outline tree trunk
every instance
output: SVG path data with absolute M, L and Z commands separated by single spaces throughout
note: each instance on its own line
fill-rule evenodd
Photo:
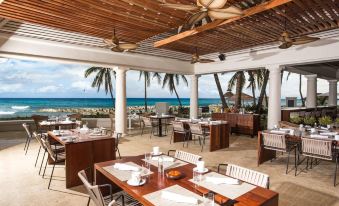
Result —
M 241 108 L 241 103 L 242 87 L 242 83 L 243 79 L 241 75 L 239 73 L 237 77 L 236 88 L 236 97 L 235 106 L 237 109 Z
M 302 105 L 302 107 L 305 107 L 305 103 L 302 92 L 302 76 L 300 73 L 299 78 L 299 91 L 301 99 Z
M 174 86 L 173 84 L 173 88 L 177 98 L 179 104 L 179 108 L 182 108 L 182 104 L 178 94 L 176 90 L 175 84 Z
M 253 107 L 255 107 L 256 103 L 256 99 L 255 90 L 254 83 L 255 81 L 254 76 L 252 71 L 248 71 L 249 77 L 250 75 L 251 82 L 251 86 L 253 101 Z
M 257 104 L 256 113 L 260 114 L 261 112 L 263 99 L 265 94 L 266 89 L 269 77 L 269 72 L 270 71 L 266 70 L 264 76 L 263 84 L 261 90 L 258 100 Z
M 112 101 L 112 105 L 114 109 L 115 107 L 115 102 L 113 93 L 113 89 L 111 87 L 109 90 Z
M 149 111 L 148 110 L 147 103 L 147 87 L 146 76 L 144 73 L 144 98 L 145 112 Z
M 227 104 L 224 96 L 223 93 L 219 78 L 217 73 L 215 73 L 214 76 L 215 81 L 218 91 L 220 99 L 221 100 L 223 109 L 227 108 Z

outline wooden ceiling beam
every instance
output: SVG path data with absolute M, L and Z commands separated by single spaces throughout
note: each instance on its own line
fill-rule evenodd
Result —
M 160 47 L 171 43 L 197 34 L 214 28 L 234 22 L 241 19 L 245 17 L 248 17 L 253 15 L 282 5 L 290 2 L 293 0 L 271 0 L 271 1 L 263 3 L 257 6 L 248 9 L 244 11 L 244 15 L 239 17 L 235 17 L 227 20 L 216 20 L 212 22 L 188 31 L 186 31 L 168 38 L 166 39 L 155 42 L 154 45 L 156 47 Z

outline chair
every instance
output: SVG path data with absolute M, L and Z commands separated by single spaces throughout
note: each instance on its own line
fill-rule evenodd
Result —
M 183 148 L 184 146 L 186 141 L 188 141 L 189 137 L 189 133 L 190 131 L 186 129 L 185 128 L 183 122 L 177 121 L 173 121 L 173 130 L 170 140 L 170 145 L 172 142 L 172 138 L 173 140 L 174 133 L 178 133 L 183 135 L 184 137 L 183 144 Z M 187 145 L 188 147 L 188 142 Z
M 258 186 L 269 189 L 269 176 L 266 174 L 262 173 L 246 168 L 237 165 L 231 164 L 219 164 L 218 167 L 218 171 L 220 174 L 220 167 L 222 166 L 226 166 L 226 175 L 233 178 L 238 179 L 245 182 Z
M 119 149 L 118 145 L 119 147 L 120 138 L 122 137 L 122 133 L 114 133 L 113 134 L 114 139 L 115 138 L 115 148 L 115 152 L 118 152 L 119 158 L 120 160 L 121 158 L 120 152 Z M 114 138 L 114 134 L 115 134 L 115 137 Z
M 168 155 L 169 157 L 171 152 L 175 152 L 174 157 L 174 158 L 193 164 L 197 164 L 198 161 L 202 159 L 202 157 L 198 155 L 186 152 L 179 150 L 170 150 L 168 151 Z
M 165 126 L 166 130 L 165 128 L 166 132 L 167 134 L 168 132 L 168 127 L 174 124 L 172 123 L 174 122 L 176 118 L 174 117 L 172 117 L 170 118 L 165 119 L 165 124 L 164 122 Z
M 40 125 L 39 127 L 39 122 L 46 120 L 46 121 L 48 120 L 48 116 L 37 115 L 33 115 L 32 118 L 36 126 L 36 130 L 38 133 L 42 133 L 43 131 L 42 132 Z
M 281 128 L 285 128 L 298 129 L 299 127 L 299 125 L 289 122 L 285 121 L 280 121 L 279 124 L 280 129 Z
M 115 118 L 115 114 L 113 113 L 109 113 L 109 117 L 111 122 L 111 127 L 109 131 L 110 131 L 113 136 L 114 126 Z
M 26 124 L 28 123 L 23 123 L 22 126 L 23 126 L 25 130 L 27 135 L 25 144 L 24 148 L 25 154 L 26 155 L 29 148 L 30 142 L 32 138 L 32 135 L 30 125 Z
M 158 125 L 158 122 L 155 121 L 148 117 L 141 117 L 142 119 L 142 123 L 143 123 L 141 135 L 142 136 L 144 132 L 145 128 L 150 128 L 151 130 L 150 135 L 150 139 L 153 133 L 154 133 L 154 129 L 157 129 Z
M 262 133 L 263 137 L 263 145 L 264 149 L 276 151 L 285 153 L 284 152 L 288 153 L 288 157 L 286 165 L 286 175 L 288 172 L 290 156 L 291 152 L 294 151 L 295 155 L 295 177 L 297 173 L 297 165 L 299 161 L 299 156 L 298 149 L 299 143 L 287 140 L 285 135 L 276 134 L 268 133 Z
M 72 120 L 76 120 L 81 121 L 82 117 L 82 115 L 78 113 L 73 113 L 75 114 L 70 114 L 66 116 L 68 117 Z
M 336 148 L 337 142 L 335 141 L 329 140 L 315 139 L 302 137 L 302 155 L 307 157 L 307 167 L 306 167 L 308 170 L 308 166 L 309 158 L 312 158 L 311 161 L 311 165 L 312 163 L 312 159 L 314 158 L 317 159 L 321 160 L 334 161 L 335 159 L 335 165 L 336 163 L 334 174 L 334 186 L 336 186 L 336 178 L 338 163 L 339 158 L 339 154 Z
M 40 153 L 42 147 L 44 150 L 43 146 L 42 139 L 41 141 L 42 136 L 41 134 L 37 134 L 37 132 L 33 132 L 33 135 L 39 144 L 39 148 L 35 164 L 34 166 L 36 167 Z
M 78 175 L 80 179 L 83 183 L 89 195 L 88 206 L 89 204 L 91 199 L 95 204 L 97 206 L 121 206 L 119 205 L 128 206 L 142 206 L 141 204 L 126 193 L 123 191 L 113 194 L 112 191 L 112 185 L 108 184 L 98 185 L 93 185 L 89 182 L 85 171 L 83 170 L 82 170 L 78 172 Z M 110 193 L 108 197 L 104 197 L 101 192 L 100 188 L 108 188 Z M 121 199 L 121 201 L 117 200 Z
M 42 143 L 44 146 L 44 147 L 49 155 L 49 156 L 52 160 L 53 161 L 53 165 L 52 169 L 48 186 L 48 188 L 49 190 L 50 186 L 52 179 L 56 163 L 64 163 L 65 161 L 65 152 L 56 152 L 54 148 L 53 150 L 52 148 L 48 140 L 49 139 L 45 139 L 41 138 Z M 48 159 L 47 158 L 45 165 L 44 171 L 43 173 L 43 177 L 44 177 L 48 161 Z
M 204 130 L 202 128 L 201 124 L 199 124 L 189 123 L 190 131 L 191 134 L 193 139 L 195 140 L 195 137 L 198 137 L 199 143 L 201 147 L 201 151 L 202 153 L 203 149 L 205 142 L 206 137 L 210 137 L 210 134 L 208 133 Z

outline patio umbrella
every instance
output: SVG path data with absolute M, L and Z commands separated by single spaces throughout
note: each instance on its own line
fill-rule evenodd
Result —
M 224 95 L 225 99 L 226 97 L 227 99 L 233 97 L 231 96 L 235 96 L 234 95 L 231 90 L 227 90 L 227 91 Z
M 254 99 L 253 98 L 253 97 L 245 93 L 242 93 L 241 96 L 241 100 L 246 101 Z M 234 95 L 229 98 L 231 101 L 235 101 L 237 97 L 235 93 Z

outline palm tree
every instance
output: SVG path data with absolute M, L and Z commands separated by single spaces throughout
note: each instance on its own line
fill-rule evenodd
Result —
M 257 114 L 261 113 L 262 108 L 262 104 L 264 97 L 266 93 L 266 89 L 269 78 L 269 70 L 263 69 L 261 69 L 257 71 L 258 73 L 257 75 L 261 76 L 260 79 L 261 79 L 258 83 L 259 88 L 261 89 L 257 104 L 256 111 Z M 266 100 L 267 102 L 267 97 Z M 259 81 L 259 78 L 258 79 Z
M 144 101 L 145 107 L 145 111 L 146 113 L 148 109 L 147 104 L 147 87 L 149 87 L 151 82 L 151 78 L 149 77 L 153 74 L 151 72 L 145 71 L 140 71 L 139 75 L 139 79 L 140 81 L 143 75 L 144 79 Z M 152 79 L 153 78 L 157 78 L 158 80 L 159 85 L 161 81 L 161 75 L 159 73 L 155 72 L 154 71 Z
M 299 92 L 302 103 L 302 107 L 305 107 L 305 102 L 302 92 L 302 76 L 303 75 L 299 74 Z M 291 74 L 291 72 L 288 72 L 288 73 L 286 78 L 287 82 Z
M 249 76 L 248 82 L 249 80 L 249 84 L 247 88 L 251 88 L 252 92 L 253 101 L 253 105 L 255 108 L 256 102 L 256 98 L 255 91 L 257 87 L 255 76 L 255 71 L 249 71 L 247 72 Z
M 179 85 L 180 82 L 180 78 L 188 87 L 188 82 L 185 76 L 186 75 L 172 74 L 166 73 L 163 80 L 162 88 L 163 88 L 167 85 L 169 90 L 171 94 L 174 92 L 177 98 L 179 105 L 180 108 L 182 108 L 182 104 L 176 89 L 176 85 Z
M 112 78 L 112 74 L 114 78 L 115 76 L 115 72 L 112 68 L 98 67 L 91 67 L 86 70 L 84 75 L 85 77 L 86 78 L 90 76 L 91 74 L 96 73 L 96 75 L 91 85 L 94 89 L 96 86 L 98 93 L 100 90 L 101 86 L 105 86 L 104 87 L 105 90 L 106 96 L 109 92 L 112 100 L 113 109 L 115 107 L 113 91 Z
M 214 73 L 214 77 L 215 81 L 218 91 L 220 99 L 221 100 L 223 109 L 227 108 L 227 104 L 223 93 L 219 78 L 218 73 Z
M 235 86 L 236 90 L 236 97 L 235 106 L 236 108 L 240 108 L 241 106 L 241 101 L 242 91 L 244 87 L 245 83 L 245 75 L 244 71 L 237 71 L 239 72 L 235 72 L 235 73 L 231 78 L 228 83 L 228 90 L 232 90 Z

